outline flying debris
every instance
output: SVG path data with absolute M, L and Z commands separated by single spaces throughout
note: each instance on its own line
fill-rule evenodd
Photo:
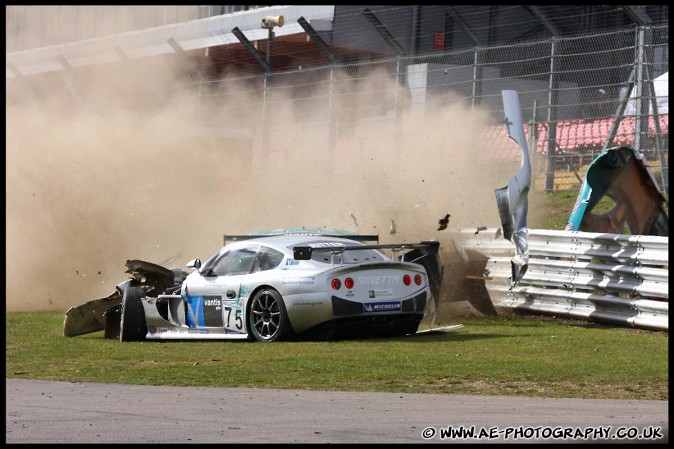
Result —
M 390 220 L 390 234 L 392 235 L 396 233 L 396 228 L 394 220 Z
M 352 212 L 349 213 L 349 214 L 351 218 L 352 218 L 355 225 L 355 226 L 359 226 L 358 225 L 356 218 Z
M 511 282 L 513 286 L 519 282 L 527 271 L 529 257 L 527 221 L 528 199 L 531 177 L 531 166 L 521 112 L 520 100 L 517 92 L 512 90 L 502 90 L 505 117 L 504 122 L 509 136 L 519 145 L 522 152 L 522 164 L 517 173 L 509 179 L 507 186 L 495 190 L 498 209 L 503 229 L 503 237 L 515 244 L 516 254 L 511 260 L 512 275 Z
M 667 200 L 661 192 L 655 177 L 644 155 L 630 147 L 620 146 L 607 149 L 594 159 L 586 171 L 585 178 L 565 230 L 604 233 L 623 234 L 626 228 L 634 235 L 669 236 L 669 222 L 666 210 Z M 615 205 L 610 211 L 600 214 L 592 212 L 604 197 L 609 198 Z
M 480 226 L 482 227 L 478 227 L 475 233 L 477 235 L 480 231 L 484 231 L 488 229 L 487 228 L 486 226 Z
M 438 223 L 439 223 L 438 231 L 440 231 L 446 229 L 447 227 L 450 216 L 450 214 L 446 214 L 444 218 L 440 219 Z
M 178 252 L 178 253 L 174 255 L 159 264 L 164 266 L 172 262 L 179 257 L 182 256 L 182 252 Z
M 424 330 L 419 331 L 414 335 L 425 334 L 430 334 L 443 333 L 463 328 L 465 326 L 462 324 L 456 324 L 458 325 L 444 326 L 445 327 L 432 328 Z

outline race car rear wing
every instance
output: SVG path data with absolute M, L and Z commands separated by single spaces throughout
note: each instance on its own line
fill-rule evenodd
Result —
M 333 255 L 340 255 L 347 251 L 367 250 L 378 249 L 391 249 L 393 254 L 393 259 L 397 259 L 410 261 L 414 261 L 402 256 L 407 252 L 415 249 L 422 250 L 418 257 L 430 255 L 437 255 L 439 247 L 439 242 L 435 241 L 424 241 L 420 243 L 410 244 L 383 244 L 346 246 L 335 242 L 330 242 L 311 244 L 304 246 L 297 246 L 293 248 L 293 256 L 295 260 L 309 260 L 314 252 L 329 252 Z
M 354 234 L 344 231 L 314 228 L 292 228 L 290 229 L 282 229 L 270 231 L 265 231 L 253 233 L 246 235 L 223 235 L 225 245 L 235 241 L 239 241 L 256 238 L 284 235 L 299 235 L 344 238 L 361 242 L 374 242 L 379 243 L 379 235 L 364 235 Z

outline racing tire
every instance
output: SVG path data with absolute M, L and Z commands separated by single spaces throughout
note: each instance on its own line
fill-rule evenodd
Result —
M 262 289 L 256 293 L 251 301 L 248 318 L 249 331 L 256 341 L 263 342 L 270 342 L 282 340 L 290 334 L 291 328 L 284 302 L 280 294 L 276 290 L 270 289 Z
M 147 333 L 147 328 L 144 309 L 141 301 L 145 294 L 143 289 L 136 287 L 127 287 L 123 294 L 121 310 L 120 333 L 120 341 L 126 342 L 129 341 L 140 341 L 144 340 Z

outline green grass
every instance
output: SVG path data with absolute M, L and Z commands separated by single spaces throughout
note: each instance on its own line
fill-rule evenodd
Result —
M 124 343 L 103 338 L 102 332 L 71 338 L 62 337 L 63 313 L 14 313 L 6 315 L 6 377 L 74 381 L 216 387 L 237 387 L 487 395 L 668 400 L 668 333 L 565 320 L 543 319 L 539 317 L 463 317 L 449 324 L 463 323 L 466 327 L 447 333 L 381 340 L 258 343 L 242 342 L 155 342 Z M 563 230 L 577 197 L 577 192 L 546 193 L 536 192 L 530 195 L 529 228 Z
M 268 344 L 248 342 L 183 342 L 179 341 L 124 343 L 103 338 L 102 332 L 71 338 L 62 337 L 63 313 L 12 313 L 6 315 L 6 377 L 57 380 L 159 385 L 266 388 L 456 394 L 668 400 L 668 333 L 600 325 L 570 324 L 527 317 L 472 317 L 459 320 L 465 327 L 448 333 L 389 339 L 282 342 Z
M 572 211 L 578 196 L 578 191 L 546 192 L 539 190 L 535 190 L 529 193 L 528 214 L 527 227 L 533 229 L 564 230 Z M 610 211 L 617 205 L 611 198 L 604 196 L 599 201 L 592 211 L 593 214 L 600 215 Z M 662 205 L 667 215 L 668 213 L 668 202 Z M 630 233 L 626 229 L 625 233 Z
M 553 193 L 536 190 L 529 193 L 528 216 L 527 226 L 532 229 L 564 230 L 572 211 L 578 196 L 578 192 L 553 192 Z

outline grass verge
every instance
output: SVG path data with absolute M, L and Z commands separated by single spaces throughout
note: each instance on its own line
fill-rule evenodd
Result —
M 391 339 L 262 343 L 243 342 L 185 341 L 123 343 L 103 338 L 102 332 L 71 338 L 62 337 L 63 313 L 12 313 L 6 315 L 6 377 L 130 384 L 392 392 L 587 398 L 668 400 L 668 333 L 646 331 L 588 323 L 571 324 L 528 317 L 472 317 L 459 320 L 466 327 L 443 334 L 429 334 Z

